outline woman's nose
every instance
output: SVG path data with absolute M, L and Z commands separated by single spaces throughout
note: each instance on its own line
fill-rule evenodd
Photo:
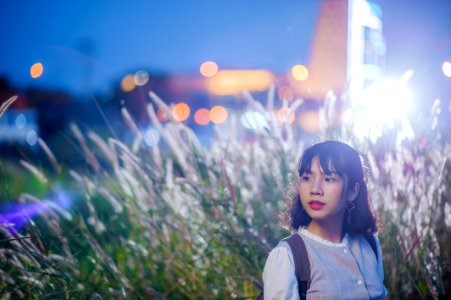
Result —
M 322 195 L 322 191 L 321 180 L 317 179 L 312 180 L 311 193 L 313 195 Z

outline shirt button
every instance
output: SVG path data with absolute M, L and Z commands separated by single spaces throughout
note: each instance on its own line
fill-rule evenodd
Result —
M 348 251 L 349 250 L 345 249 L 342 251 L 346 254 Z
M 362 285 L 363 281 L 361 280 L 357 280 L 357 284 L 360 285 Z

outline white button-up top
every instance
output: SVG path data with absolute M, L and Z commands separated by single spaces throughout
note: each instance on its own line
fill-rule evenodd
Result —
M 382 255 L 379 243 L 376 237 L 377 253 L 377 259 L 371 247 L 364 237 L 360 235 L 353 236 L 345 235 L 341 243 L 333 243 L 310 233 L 305 229 L 301 228 L 298 233 L 302 236 L 305 244 L 310 264 L 311 272 L 310 286 L 307 292 L 307 299 L 335 300 L 340 299 L 384 299 L 387 293 L 383 283 L 383 268 Z M 287 242 L 282 241 L 270 252 L 263 271 L 264 299 L 299 299 L 297 281 L 295 275 L 295 269 L 291 250 Z

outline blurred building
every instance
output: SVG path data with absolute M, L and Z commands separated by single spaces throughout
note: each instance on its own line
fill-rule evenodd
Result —
M 125 94 L 129 93 L 133 95 L 128 103 L 133 111 L 143 114 L 141 107 L 144 101 L 140 93 L 147 88 L 155 89 L 170 104 L 187 103 L 192 111 L 189 122 L 197 110 L 209 108 L 215 105 L 225 105 L 228 109 L 243 110 L 242 91 L 246 90 L 254 94 L 265 93 L 271 85 L 277 86 L 275 108 L 281 108 L 283 99 L 289 103 L 301 97 L 304 101 L 303 108 L 296 117 L 298 125 L 306 131 L 311 132 L 318 130 L 318 109 L 330 90 L 336 95 L 348 94 L 347 100 L 355 98 L 370 83 L 380 78 L 384 67 L 385 44 L 382 32 L 381 9 L 376 4 L 363 0 L 324 0 L 321 5 L 312 42 L 310 59 L 303 65 L 295 65 L 285 74 L 277 74 L 268 70 L 220 70 L 215 62 L 209 61 L 202 64 L 199 71 L 201 76 L 190 74 L 167 77 L 164 81 L 152 79 L 144 85 L 139 83 L 141 73 L 126 75 L 122 83 L 122 89 Z M 337 112 L 352 103 L 344 103 L 339 101 Z M 256 99 L 267 99 L 266 95 Z M 124 85 L 125 80 L 130 83 Z M 163 85 L 164 89 L 157 89 Z M 195 122 L 190 123 L 195 126 Z
M 324 99 L 329 89 L 338 95 L 346 91 L 352 93 L 362 89 L 370 82 L 380 77 L 384 66 L 385 46 L 382 32 L 381 9 L 376 4 L 363 0 L 323 0 L 315 31 L 310 60 L 307 64 L 309 75 L 305 81 L 297 82 L 291 79 L 291 84 L 302 98 L 321 100 Z

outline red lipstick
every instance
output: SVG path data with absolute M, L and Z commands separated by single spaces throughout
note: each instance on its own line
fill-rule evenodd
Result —
M 308 204 L 310 208 L 314 210 L 318 210 L 322 209 L 322 208 L 325 204 L 325 203 L 315 200 L 313 200 L 308 203 Z

